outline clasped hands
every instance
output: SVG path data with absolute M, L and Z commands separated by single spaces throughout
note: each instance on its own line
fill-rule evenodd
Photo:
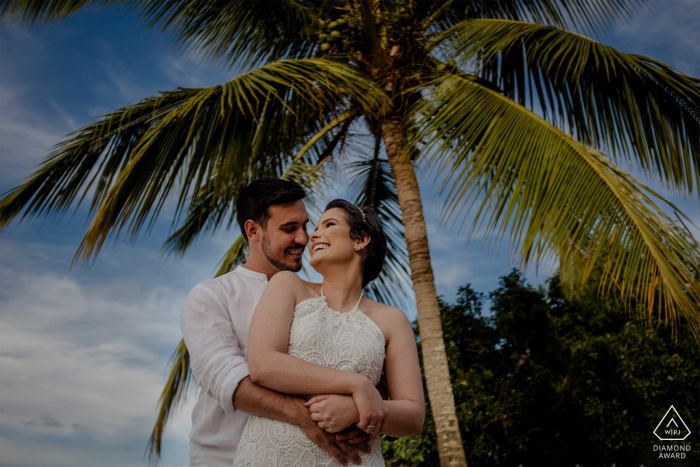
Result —
M 367 378 L 366 383 L 360 384 L 353 392 L 351 396 L 332 394 L 315 396 L 304 404 L 311 411 L 311 419 L 318 423 L 319 427 L 330 433 L 338 433 L 353 424 L 365 432 L 373 436 L 379 436 L 388 416 L 388 411 L 380 393 Z

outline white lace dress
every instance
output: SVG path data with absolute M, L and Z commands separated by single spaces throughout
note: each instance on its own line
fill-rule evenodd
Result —
M 296 305 L 290 332 L 288 354 L 310 362 L 342 370 L 351 371 L 365 375 L 376 385 L 379 381 L 385 356 L 385 338 L 378 325 L 359 309 L 359 302 L 351 311 L 342 313 L 329 308 L 322 292 L 321 296 L 309 298 Z M 309 440 L 298 426 L 267 418 L 251 415 L 245 426 L 234 463 L 234 467 L 253 466 L 281 466 L 286 467 L 337 466 L 341 465 L 326 451 Z M 371 454 L 359 452 L 363 466 L 385 467 L 379 439 L 373 436 L 370 440 Z

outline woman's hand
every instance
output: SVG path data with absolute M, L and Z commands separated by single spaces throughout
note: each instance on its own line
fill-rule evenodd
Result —
M 331 394 L 315 396 L 305 403 L 305 406 L 309 408 L 312 420 L 318 422 L 320 427 L 331 433 L 337 433 L 354 424 L 359 422 L 360 418 L 355 402 L 351 396 Z
M 374 436 L 378 436 L 381 432 L 384 423 L 388 416 L 388 410 L 385 405 L 379 392 L 366 376 L 361 376 L 357 386 L 353 389 L 352 396 L 356 405 L 360 420 L 357 424 L 358 428 Z

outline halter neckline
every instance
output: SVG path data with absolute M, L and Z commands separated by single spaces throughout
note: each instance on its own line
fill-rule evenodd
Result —
M 361 294 L 359 299 L 356 305 L 350 311 L 355 310 L 353 309 L 358 308 L 361 301 L 363 297 L 363 293 L 361 290 Z M 322 285 L 320 288 L 321 297 L 326 298 L 323 292 Z M 343 312 L 338 312 L 341 313 Z

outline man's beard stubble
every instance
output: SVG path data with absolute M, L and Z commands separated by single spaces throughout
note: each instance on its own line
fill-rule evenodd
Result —
M 262 243 L 262 249 L 263 253 L 268 261 L 274 266 L 281 271 L 288 271 L 297 272 L 302 269 L 302 264 L 301 260 L 290 265 L 291 264 L 284 263 L 282 259 L 277 256 L 270 246 L 270 242 L 267 236 L 263 236 Z M 302 249 L 305 247 L 301 245 L 297 247 Z

